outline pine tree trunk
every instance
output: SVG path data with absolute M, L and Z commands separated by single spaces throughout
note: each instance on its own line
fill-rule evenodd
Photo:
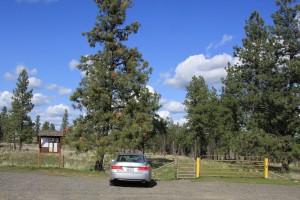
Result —
M 95 171 L 102 171 L 103 169 L 104 155 L 100 155 L 99 158 L 100 159 L 96 161 L 95 166 Z
M 16 139 L 15 134 L 14 132 L 13 140 L 14 146 L 14 150 L 16 150 Z
M 288 172 L 289 170 L 289 166 L 290 162 L 289 162 L 288 158 L 284 158 L 282 161 L 281 172 Z
M 22 147 L 22 139 L 20 137 L 19 142 L 19 151 L 21 151 Z

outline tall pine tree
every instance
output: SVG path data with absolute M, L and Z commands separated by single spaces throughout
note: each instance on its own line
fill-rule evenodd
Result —
M 71 97 L 75 108 L 84 108 L 85 112 L 85 116 L 81 116 L 77 121 L 73 136 L 79 140 L 74 143 L 77 148 L 85 150 L 92 149 L 96 149 L 98 159 L 98 163 L 102 164 L 105 153 L 111 148 L 112 144 L 119 146 L 120 148 L 133 149 L 143 146 L 143 137 L 153 129 L 152 122 L 154 115 L 154 111 L 158 109 L 158 103 L 159 95 L 150 93 L 146 86 L 148 80 L 152 70 L 148 65 L 136 48 L 130 48 L 124 45 L 130 34 L 137 33 L 140 24 L 135 22 L 128 25 L 124 25 L 126 18 L 126 10 L 132 6 L 131 0 L 94 0 L 100 10 L 95 25 L 91 31 L 84 33 L 87 37 L 89 43 L 91 47 L 102 46 L 96 54 L 82 57 L 80 65 L 77 67 L 86 74 L 82 79 L 79 86 Z
M 51 122 L 45 121 L 42 126 L 42 130 L 45 131 L 50 130 L 50 123 Z
M 208 116 L 211 108 L 210 105 L 210 92 L 207 86 L 203 77 L 201 76 L 197 77 L 193 76 L 191 83 L 186 87 L 187 93 L 183 104 L 186 106 L 187 114 L 187 123 L 190 128 L 193 139 L 197 141 L 200 147 L 201 148 L 196 151 L 200 151 L 200 155 L 206 155 L 207 151 L 208 141 L 207 135 L 208 131 L 208 125 L 210 122 Z
M 19 141 L 19 149 L 20 151 L 22 147 L 22 143 L 25 141 L 30 142 L 32 141 L 33 131 L 33 124 L 29 115 L 28 115 L 34 107 L 34 106 L 31 101 L 32 97 L 33 97 L 32 90 L 32 89 L 28 90 L 29 81 L 27 71 L 23 69 L 18 78 L 17 82 L 16 87 L 13 91 L 12 102 L 12 118 L 14 134 L 14 149 L 16 149 L 16 139 L 20 140 Z
M 63 132 L 64 136 L 68 131 L 67 129 L 69 125 L 69 118 L 68 120 L 69 116 L 68 111 L 66 108 L 65 110 L 62 121 L 60 131 Z
M 7 108 L 8 107 L 4 106 L 1 111 L 0 118 L 0 141 L 5 140 L 5 136 L 9 134 L 8 132 L 9 132 L 7 128 L 8 128 L 8 113 Z
M 40 115 L 37 115 L 36 118 L 34 127 L 35 135 L 37 139 L 37 143 L 38 141 L 38 134 L 40 130 L 41 126 L 40 119 Z
M 249 155 L 261 153 L 263 155 L 273 156 L 272 158 L 282 162 L 283 169 L 287 170 L 289 163 L 299 155 L 299 145 L 296 144 L 296 136 L 299 132 L 299 69 L 299 13 L 297 4 L 291 4 L 296 1 L 288 0 L 278 0 L 277 3 L 279 10 L 273 15 L 274 25 L 269 27 L 265 26 L 264 21 L 257 12 L 253 12 L 250 17 L 246 22 L 245 30 L 246 38 L 243 39 L 243 47 L 235 47 L 235 56 L 239 58 L 239 63 L 227 67 L 228 77 L 222 81 L 225 85 L 223 97 L 224 102 L 231 115 L 231 122 L 236 124 L 231 129 L 241 133 L 240 140 L 243 140 L 245 152 Z M 259 143 L 264 140 L 266 143 Z M 253 144 L 259 144 L 254 147 Z
M 300 4 L 293 0 L 277 0 L 276 4 L 280 9 L 272 15 L 274 26 L 270 28 L 275 40 L 276 51 L 275 54 L 277 59 L 277 63 L 280 74 L 280 80 L 276 83 L 280 88 L 280 93 L 277 98 L 273 101 L 282 108 L 276 114 L 276 118 L 273 122 L 274 133 L 276 134 L 278 141 L 277 142 L 277 148 L 274 149 L 276 157 L 282 161 L 282 170 L 285 171 L 289 170 L 289 165 L 295 158 L 299 158 L 300 145 L 296 138 L 299 137 L 300 129 L 300 72 Z

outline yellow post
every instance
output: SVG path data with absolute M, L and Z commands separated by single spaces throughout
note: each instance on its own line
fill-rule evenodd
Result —
M 201 160 L 200 157 L 197 157 L 196 160 L 196 178 L 199 178 L 200 176 L 200 164 Z
M 264 178 L 266 179 L 270 178 L 268 176 L 268 168 L 269 162 L 268 158 L 264 158 Z

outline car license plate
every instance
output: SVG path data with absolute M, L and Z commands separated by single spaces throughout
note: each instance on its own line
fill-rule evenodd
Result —
M 134 172 L 134 168 L 130 167 L 129 166 L 126 170 L 126 172 Z

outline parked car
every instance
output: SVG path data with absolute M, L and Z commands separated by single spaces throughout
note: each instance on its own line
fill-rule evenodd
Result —
M 151 181 L 151 169 L 150 165 L 147 160 L 146 156 L 142 154 L 122 153 L 118 155 L 116 159 L 112 161 L 109 174 L 109 183 L 112 187 L 118 181 L 130 181 L 141 182 L 147 187 Z

